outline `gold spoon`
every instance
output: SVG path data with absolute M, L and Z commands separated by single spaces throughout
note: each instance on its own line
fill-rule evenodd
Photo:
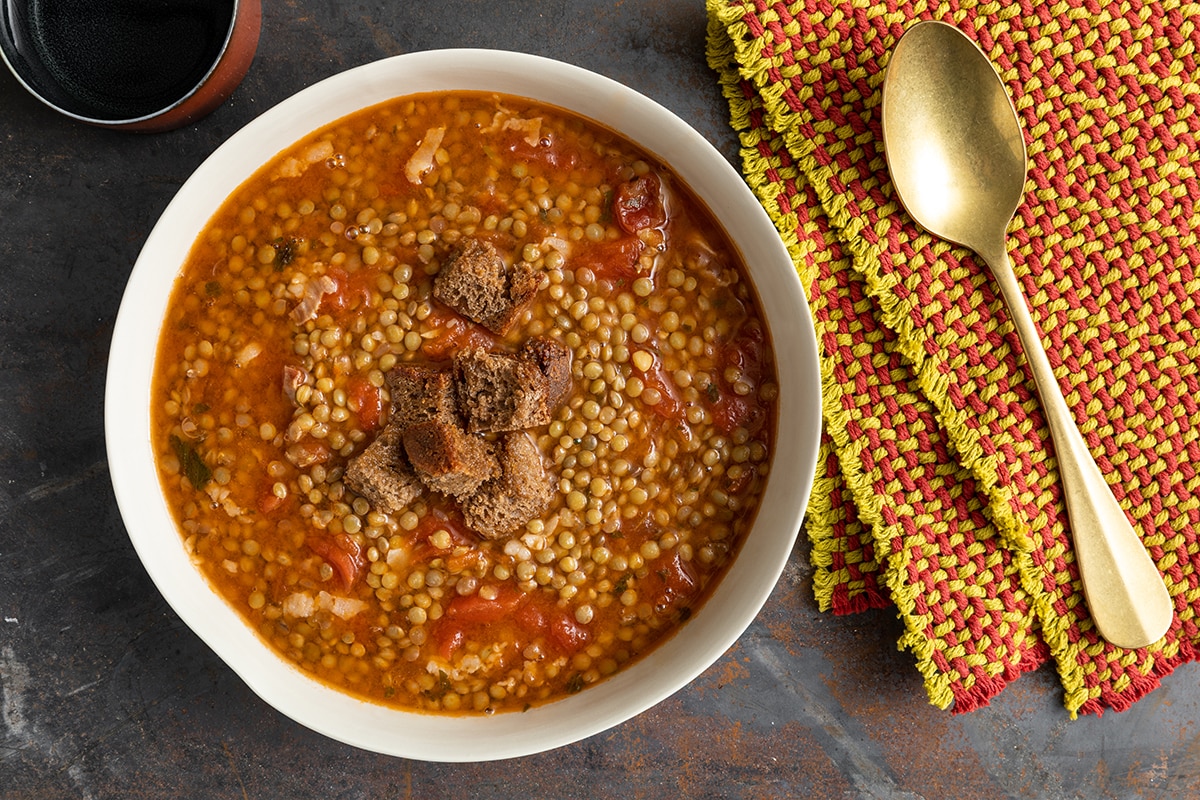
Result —
M 1079 571 L 1091 616 L 1101 635 L 1114 645 L 1130 648 L 1147 646 L 1165 635 L 1173 619 L 1172 601 L 1158 571 L 1096 465 L 1065 402 L 1008 257 L 1005 240 L 1006 228 L 1021 200 L 1026 176 L 1026 153 L 1019 120 L 997 72 L 982 51 L 955 27 L 939 22 L 921 22 L 906 30 L 893 51 L 883 86 L 882 129 L 888 167 L 899 198 L 915 222 L 935 235 L 973 250 L 990 266 L 1009 310 L 1037 388 L 1055 446 Z

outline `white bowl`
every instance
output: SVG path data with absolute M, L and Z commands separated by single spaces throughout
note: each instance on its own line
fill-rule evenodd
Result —
M 583 69 L 539 57 L 502 51 L 446 50 L 401 55 L 347 71 L 304 90 L 254 120 L 213 153 L 184 184 L 151 233 L 132 272 L 116 322 L 107 377 L 105 418 L 109 465 L 116 497 L 132 543 L 155 584 L 180 617 L 266 702 L 303 725 L 356 747 L 409 758 L 438 761 L 479 761 L 522 756 L 558 747 L 606 730 L 646 710 L 689 683 L 727 651 L 758 614 L 791 554 L 812 486 L 821 421 L 818 360 L 813 324 L 802 288 L 777 231 L 741 177 L 709 142 L 668 110 L 631 89 Z M 161 491 L 150 441 L 150 391 L 158 335 L 172 287 L 197 235 L 227 196 L 259 167 L 304 134 L 359 109 L 397 96 L 441 90 L 491 91 L 527 97 L 584 115 L 620 132 L 669 164 L 714 212 L 744 256 L 760 298 L 775 347 L 780 388 L 777 433 L 771 474 L 753 529 L 733 565 L 707 603 L 681 630 L 649 655 L 613 677 L 568 698 L 526 711 L 492 716 L 442 716 L 407 712 L 362 701 L 315 681 L 272 651 L 211 586 L 189 559 Z

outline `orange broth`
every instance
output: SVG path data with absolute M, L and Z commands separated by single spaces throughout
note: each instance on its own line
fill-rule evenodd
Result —
M 777 389 L 773 354 L 746 269 L 716 220 L 669 168 L 613 132 L 561 110 L 510 96 L 463 92 L 400 98 L 350 115 L 298 141 L 240 186 L 217 211 L 195 244 L 173 292 L 161 333 L 152 400 L 152 434 L 164 492 L 190 552 L 214 587 L 281 657 L 336 688 L 389 705 L 445 713 L 488 713 L 522 709 L 578 691 L 622 669 L 671 635 L 709 596 L 746 536 L 765 484 L 774 437 Z M 382 430 L 391 407 L 386 374 L 400 363 L 442 363 L 466 345 L 513 352 L 532 335 L 556 339 L 571 350 L 572 388 L 550 423 L 531 431 L 556 490 L 549 508 L 505 539 L 484 540 L 468 529 L 453 502 L 429 490 L 402 511 L 385 514 L 342 482 L 345 466 Z M 541 288 L 514 328 L 501 338 L 432 298 L 432 282 L 451 250 L 469 237 L 491 242 L 509 261 L 523 260 L 539 269 Z

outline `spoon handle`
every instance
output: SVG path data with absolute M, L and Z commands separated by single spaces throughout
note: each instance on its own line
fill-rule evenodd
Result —
M 1076 560 L 1088 607 L 1099 633 L 1113 645 L 1128 648 L 1144 647 L 1163 637 L 1173 620 L 1173 602 L 1156 567 L 1097 466 L 1067 406 L 1014 273 L 1003 242 L 991 253 L 980 253 L 994 273 L 1024 349 L 1051 432 L 1063 486 Z

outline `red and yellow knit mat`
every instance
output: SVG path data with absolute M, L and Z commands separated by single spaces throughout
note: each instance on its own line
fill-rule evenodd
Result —
M 869 0 L 708 0 L 710 64 L 718 71 L 740 137 L 746 178 L 775 222 L 806 287 L 821 350 L 826 432 L 823 463 L 807 517 L 818 604 L 839 614 L 894 603 L 906 627 L 900 645 L 914 654 L 933 703 L 962 712 L 985 704 L 1009 681 L 1052 658 L 1071 714 L 1126 708 L 1180 663 L 1197 658 L 1200 569 L 1200 374 L 1198 129 L 1200 5 L 1096 0 L 1002 3 L 882 3 Z M 1120 650 L 1097 637 L 1078 581 L 1052 445 L 1018 339 L 987 268 L 973 254 L 926 234 L 902 211 L 887 173 L 880 130 L 881 88 L 890 53 L 903 30 L 921 18 L 948 21 L 973 38 L 993 61 L 1018 109 L 1030 160 L 1024 199 L 1009 230 L 1010 254 L 1064 395 L 1097 461 L 1161 572 L 1175 603 L 1175 620 L 1166 638 L 1142 650 Z

